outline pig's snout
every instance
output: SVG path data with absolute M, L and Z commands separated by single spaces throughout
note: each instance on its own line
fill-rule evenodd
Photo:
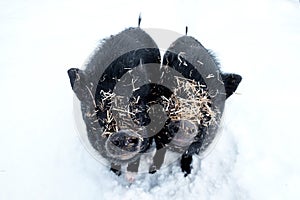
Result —
M 173 122 L 175 126 L 177 127 L 172 129 L 176 130 L 176 132 L 174 137 L 170 143 L 179 147 L 186 147 L 190 145 L 193 141 L 198 132 L 198 129 L 196 124 L 188 120 L 181 120 L 179 121 Z
M 127 160 L 132 158 L 138 154 L 140 152 L 142 140 L 141 136 L 137 133 L 133 131 L 129 130 L 121 130 L 119 131 L 111 134 L 108 138 L 105 145 L 108 156 L 109 156 L 116 159 L 123 160 Z

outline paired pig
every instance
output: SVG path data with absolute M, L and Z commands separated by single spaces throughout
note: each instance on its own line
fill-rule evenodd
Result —
M 185 176 L 191 172 L 192 156 L 196 154 L 201 154 L 206 150 L 216 137 L 218 128 L 224 108 L 225 100 L 234 93 L 242 79 L 240 75 L 222 73 L 219 68 L 218 63 L 212 53 L 206 49 L 195 38 L 188 36 L 183 36 L 174 41 L 167 50 L 161 60 L 160 49 L 151 37 L 139 27 L 127 29 L 118 34 L 104 40 L 91 57 L 83 70 L 72 68 L 68 72 L 72 88 L 81 103 L 82 116 L 85 123 L 90 144 L 99 154 L 111 163 L 111 170 L 120 175 L 122 165 L 127 165 L 127 171 L 134 172 L 138 171 L 141 155 L 147 152 L 154 144 L 156 148 L 152 163 L 149 167 L 149 173 L 155 173 L 163 165 L 166 151 L 172 151 L 182 154 L 180 164 Z

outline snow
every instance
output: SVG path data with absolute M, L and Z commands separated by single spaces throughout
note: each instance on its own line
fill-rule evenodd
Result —
M 1 68 L 0 81 L 1 98 L 0 103 L 1 116 L 0 135 L 0 200 L 19 199 L 200 199 L 300 199 L 298 188 L 300 181 L 299 138 L 298 115 L 300 111 L 299 81 L 300 15 L 300 3 L 295 0 L 244 0 L 184 1 L 108 1 L 100 2 L 95 0 L 79 1 L 62 0 L 58 1 L 13 0 L 0 2 L 0 64 Z M 189 26 L 188 34 L 195 37 L 208 48 L 215 51 L 221 62 L 223 71 L 241 74 L 244 78 L 236 94 L 228 99 L 220 139 L 209 155 L 202 160 L 196 157 L 193 164 L 194 168 L 191 175 L 185 179 L 176 163 L 153 175 L 139 174 L 133 184 L 128 183 L 123 176 L 117 177 L 88 153 L 78 137 L 73 112 L 73 95 L 66 72 L 69 68 L 82 66 L 89 55 L 97 45 L 100 39 L 119 32 L 129 26 L 136 26 L 140 11 L 143 17 L 141 26 L 147 28 L 163 28 L 181 33 L 185 33 L 185 25 Z

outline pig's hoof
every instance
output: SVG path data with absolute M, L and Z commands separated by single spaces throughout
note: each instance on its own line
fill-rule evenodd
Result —
M 136 178 L 137 173 L 133 172 L 129 172 L 127 171 L 125 175 L 125 178 L 128 182 L 133 183 L 135 180 L 135 176 Z
M 149 169 L 149 173 L 152 174 L 156 173 L 157 171 L 157 169 L 155 165 L 151 165 L 151 167 Z

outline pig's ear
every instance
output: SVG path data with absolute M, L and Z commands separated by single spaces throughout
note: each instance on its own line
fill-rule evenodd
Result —
M 242 77 L 240 75 L 236 74 L 221 74 L 222 79 L 224 83 L 226 94 L 226 99 L 232 95 L 236 90 L 238 86 L 242 79 Z
M 84 97 L 86 92 L 86 89 L 85 84 L 86 86 L 85 79 L 85 75 L 83 71 L 79 69 L 75 68 L 72 68 L 68 70 L 68 74 L 70 81 L 71 86 L 74 92 L 77 96 L 80 101 L 82 101 Z
M 72 68 L 68 70 L 68 74 L 70 81 L 72 89 L 74 88 L 74 83 L 75 85 L 76 80 L 80 79 L 79 76 L 79 69 L 77 68 Z

